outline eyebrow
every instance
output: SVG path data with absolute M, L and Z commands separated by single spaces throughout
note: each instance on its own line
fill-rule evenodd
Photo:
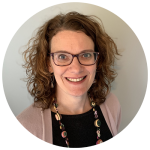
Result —
M 68 53 L 73 54 L 69 52 L 64 50 L 60 50 L 53 53 L 58 53 L 63 52 L 64 53 Z M 88 50 L 84 50 L 79 53 L 90 52 L 94 52 L 94 50 L 90 49 Z

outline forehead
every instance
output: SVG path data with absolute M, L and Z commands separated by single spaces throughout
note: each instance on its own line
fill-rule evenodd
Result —
M 83 32 L 76 31 L 64 30 L 59 32 L 52 38 L 51 43 L 51 52 L 55 52 L 63 50 L 64 51 L 72 53 L 79 53 L 84 50 L 93 50 L 94 52 L 94 43 L 90 37 L 88 36 Z

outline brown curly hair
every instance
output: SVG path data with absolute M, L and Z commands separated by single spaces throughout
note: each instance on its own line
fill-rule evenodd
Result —
M 27 45 L 27 49 L 23 53 L 23 57 L 25 61 L 25 65 L 24 63 L 22 67 L 26 68 L 27 80 L 27 87 L 29 92 L 34 98 L 34 104 L 37 104 L 44 109 L 46 109 L 50 107 L 52 103 L 52 100 L 55 96 L 56 90 L 56 86 L 53 88 L 51 88 L 51 74 L 49 71 L 49 65 L 50 57 L 49 53 L 51 52 L 51 38 L 55 35 L 60 31 L 64 30 L 81 31 L 90 37 L 91 37 L 95 45 L 95 51 L 100 53 L 97 63 L 97 67 L 95 79 L 97 81 L 90 88 L 88 92 L 93 99 L 98 105 L 104 102 L 108 93 L 110 92 L 111 87 L 111 83 L 117 75 L 116 71 L 113 68 L 116 55 L 120 55 L 118 52 L 116 45 L 112 39 L 105 31 L 102 23 L 98 22 L 102 20 L 95 16 L 89 16 L 81 14 L 77 12 L 70 12 L 66 14 L 60 14 L 49 20 L 42 26 L 38 29 L 36 36 L 30 39 Z M 54 84 L 56 84 L 56 80 L 55 82 Z

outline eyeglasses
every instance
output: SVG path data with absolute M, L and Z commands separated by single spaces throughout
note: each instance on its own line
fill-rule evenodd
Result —
M 73 60 L 74 57 L 77 57 L 79 63 L 82 65 L 88 66 L 93 65 L 96 63 L 99 53 L 97 52 L 83 52 L 79 54 L 74 55 L 66 52 L 57 52 L 49 54 L 52 56 L 54 64 L 58 66 L 66 66 L 71 64 Z

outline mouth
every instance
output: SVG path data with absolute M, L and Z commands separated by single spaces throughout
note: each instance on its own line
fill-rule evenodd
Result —
M 87 76 L 77 77 L 65 77 L 68 78 L 73 79 L 77 79 L 82 78 L 88 76 L 86 75 Z
M 76 78 L 70 78 L 66 77 L 67 80 L 73 82 L 79 82 L 85 79 L 86 77 L 85 75 L 84 77 Z

